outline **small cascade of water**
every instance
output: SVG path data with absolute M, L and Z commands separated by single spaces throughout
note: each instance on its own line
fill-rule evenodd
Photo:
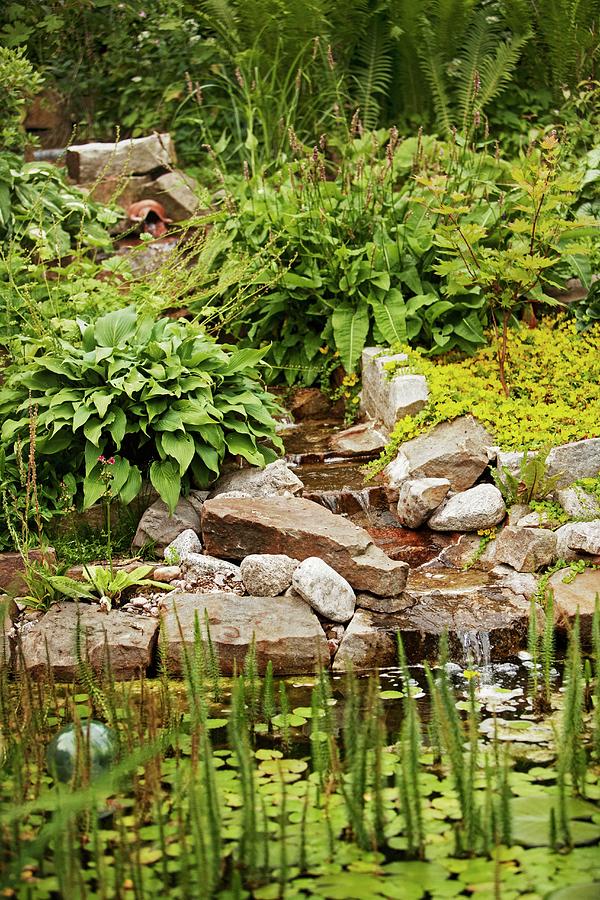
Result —
M 491 646 L 488 632 L 472 629 L 456 633 L 457 637 L 461 643 L 463 650 L 463 664 L 469 668 L 475 666 L 484 670 L 490 666 L 491 662 Z
M 319 495 L 318 500 L 321 504 L 335 514 L 339 514 L 340 510 L 340 496 L 334 492 L 324 492 Z
M 349 490 L 348 493 L 357 504 L 361 511 L 368 517 L 371 507 L 371 492 L 369 488 L 364 488 L 360 490 Z

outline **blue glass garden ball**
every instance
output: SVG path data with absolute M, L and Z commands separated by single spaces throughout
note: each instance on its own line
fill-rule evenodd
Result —
M 62 728 L 54 737 L 48 746 L 46 757 L 48 767 L 52 775 L 60 782 L 67 783 L 71 781 L 76 767 L 77 749 L 78 743 L 77 728 L 81 729 L 79 743 L 83 737 L 82 749 L 86 748 L 89 740 L 89 753 L 90 775 L 91 780 L 107 773 L 111 768 L 114 762 L 116 753 L 116 744 L 113 731 L 102 723 L 93 720 L 89 722 L 82 722 L 77 726 L 70 724 Z

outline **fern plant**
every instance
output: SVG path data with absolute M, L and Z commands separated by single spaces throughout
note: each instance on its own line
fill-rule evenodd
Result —
M 492 476 L 496 485 L 501 492 L 508 506 L 518 503 L 528 505 L 533 501 L 542 500 L 554 491 L 563 474 L 548 476 L 546 465 L 547 450 L 541 450 L 536 454 L 530 456 L 525 450 L 516 474 L 510 471 L 509 467 L 501 466 L 492 470 Z

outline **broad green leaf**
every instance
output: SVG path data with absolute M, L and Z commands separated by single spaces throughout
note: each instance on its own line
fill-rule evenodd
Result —
M 150 469 L 150 479 L 151 483 L 158 493 L 169 509 L 171 515 L 174 511 L 179 499 L 181 486 L 180 468 L 178 464 L 171 459 L 152 462 Z
M 94 328 L 94 335 L 96 343 L 101 347 L 121 348 L 134 337 L 136 332 L 137 318 L 135 307 L 129 307 L 125 309 L 116 310 L 101 317 L 96 321 Z
M 83 506 L 84 510 L 88 509 L 101 499 L 106 492 L 107 486 L 101 476 L 101 470 L 99 466 L 84 478 L 83 487 L 84 491 Z
M 349 373 L 353 371 L 363 350 L 369 329 L 369 316 L 367 304 L 361 300 L 357 308 L 347 305 L 340 306 L 332 313 L 332 324 L 335 343 L 345 370 Z
M 142 479 L 139 467 L 135 466 L 130 466 L 130 468 L 127 480 L 121 490 L 119 496 L 121 502 L 125 505 L 127 505 L 133 501 L 141 489 L 142 485 Z
M 406 323 L 406 305 L 399 289 L 394 288 L 387 293 L 385 300 L 379 301 L 374 299 L 370 301 L 376 324 L 385 340 L 391 345 L 398 342 L 403 344 L 407 342 Z
M 172 457 L 178 462 L 180 470 L 180 474 L 183 475 L 189 466 L 194 455 L 195 451 L 194 441 L 191 435 L 178 432 L 164 432 L 161 437 L 162 446 L 164 451 L 167 455 Z
M 262 467 L 264 464 L 263 458 L 257 450 L 254 440 L 250 435 L 234 433 L 225 436 L 225 441 L 229 452 L 233 455 L 240 455 L 253 465 Z

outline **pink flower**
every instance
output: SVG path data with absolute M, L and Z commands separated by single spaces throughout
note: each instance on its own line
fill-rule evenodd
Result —
M 98 462 L 103 463 L 107 462 L 106 461 L 105 457 L 102 455 L 101 454 L 98 458 Z
M 105 462 L 109 465 L 114 465 L 115 463 L 115 458 L 113 457 L 111 457 Z

